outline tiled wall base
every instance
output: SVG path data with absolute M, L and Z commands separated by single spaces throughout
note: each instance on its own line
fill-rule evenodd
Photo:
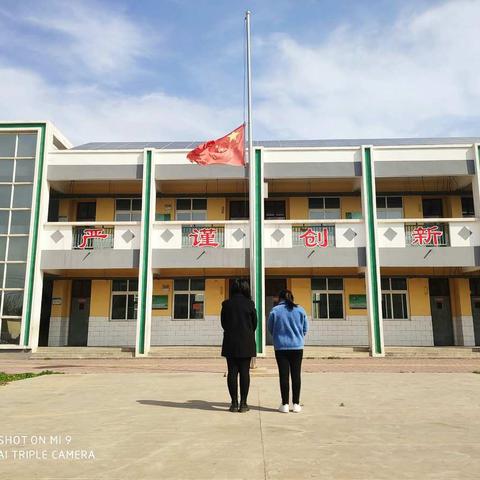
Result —
M 462 346 L 475 346 L 475 342 L 473 320 L 473 316 L 458 316 L 452 318 L 454 333 L 455 345 Z
M 346 319 L 332 320 L 313 320 L 309 317 L 309 331 L 305 339 L 305 345 L 311 345 L 340 346 L 368 346 L 368 325 L 366 316 L 351 316 Z
M 56 347 L 59 346 L 66 346 L 68 342 L 68 335 L 69 317 L 51 317 L 49 327 L 48 346 Z
M 136 331 L 136 320 L 120 321 L 112 321 L 106 317 L 89 317 L 88 340 L 88 346 L 119 346 L 134 347 L 135 345 Z
M 206 316 L 205 319 L 197 320 L 172 320 L 171 317 L 161 317 L 152 317 L 151 342 L 151 346 L 172 345 L 210 345 L 212 346 L 221 345 L 223 337 L 223 329 L 222 329 L 219 316 Z
M 385 346 L 434 346 L 433 339 L 432 321 L 430 316 L 413 316 L 407 320 L 384 320 L 383 323 Z

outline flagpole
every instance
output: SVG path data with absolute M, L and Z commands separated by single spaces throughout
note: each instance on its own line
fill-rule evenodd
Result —
M 259 316 L 257 330 L 257 352 L 263 353 L 263 326 L 264 322 L 263 315 L 263 292 L 261 287 L 258 283 L 258 266 L 257 257 L 258 253 L 256 247 L 257 235 L 261 233 L 256 231 L 256 216 L 263 211 L 263 208 L 258 209 L 256 204 L 257 202 L 255 185 L 256 187 L 256 182 L 255 153 L 253 147 L 252 122 L 252 86 L 251 63 L 251 50 L 250 11 L 246 11 L 245 17 L 246 35 L 246 68 L 247 100 L 247 123 L 249 178 L 249 210 L 250 232 L 250 283 L 252 298 L 256 302 L 257 311 Z M 256 364 L 254 356 L 250 367 L 255 368 Z

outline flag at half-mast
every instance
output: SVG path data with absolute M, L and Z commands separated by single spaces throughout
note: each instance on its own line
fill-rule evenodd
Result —
M 187 154 L 187 158 L 193 163 L 201 165 L 220 164 L 224 164 L 236 166 L 241 166 L 245 165 L 244 133 L 245 125 L 243 124 L 231 132 L 227 135 L 216 140 L 209 141 L 198 146 Z

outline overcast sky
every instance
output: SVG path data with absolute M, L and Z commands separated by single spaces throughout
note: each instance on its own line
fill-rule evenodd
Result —
M 0 120 L 51 120 L 75 144 L 91 141 L 137 141 L 202 140 L 218 137 L 244 122 L 244 10 L 252 9 L 254 118 L 254 139 L 301 139 L 442 136 L 480 136 L 480 0 L 259 0 L 255 1 L 213 0 L 1 0 L 0 11 Z

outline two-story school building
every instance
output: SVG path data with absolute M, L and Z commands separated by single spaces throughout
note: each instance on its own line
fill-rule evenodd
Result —
M 311 319 L 306 345 L 369 346 L 373 355 L 382 355 L 388 346 L 480 346 L 480 170 L 478 138 L 454 138 L 255 142 L 254 169 L 221 165 L 200 166 L 190 163 L 185 156 L 197 142 L 96 143 L 74 146 L 49 122 L 0 124 L 0 348 L 36 350 L 38 346 L 118 346 L 134 348 L 137 355 L 147 355 L 152 346 L 221 345 L 220 311 L 233 277 L 249 278 L 252 264 L 256 270 L 251 279 L 260 320 L 256 338 L 260 355 L 271 340 L 265 328 L 265 319 L 280 289 L 290 288 Z

